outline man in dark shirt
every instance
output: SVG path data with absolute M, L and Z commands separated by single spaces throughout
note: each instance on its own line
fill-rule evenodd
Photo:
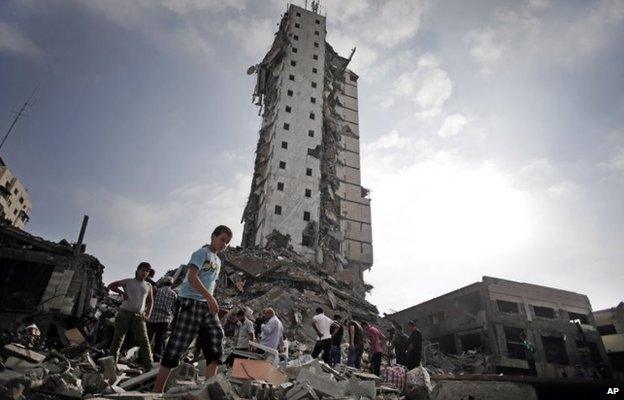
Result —
M 406 351 L 409 344 L 409 339 L 407 335 L 403 331 L 402 326 L 398 325 L 396 330 L 391 329 L 391 333 L 390 337 L 392 341 L 394 348 L 395 353 L 396 363 L 400 365 L 407 366 L 407 358 Z
M 417 329 L 415 321 L 409 321 L 407 325 L 407 329 L 409 334 L 409 343 L 406 352 L 406 365 L 409 370 L 413 369 L 420 365 L 422 352 L 422 336 L 421 332 Z
M 343 327 L 341 321 L 341 316 L 336 314 L 333 319 L 332 325 L 330 327 L 331 340 L 330 359 L 330 366 L 333 367 L 337 364 L 341 362 L 341 344 L 343 336 Z
M 354 320 L 350 320 L 347 324 L 349 335 L 349 349 L 347 365 L 351 367 L 360 368 L 362 355 L 364 348 L 364 334 L 363 330 L 361 326 L 358 322 Z

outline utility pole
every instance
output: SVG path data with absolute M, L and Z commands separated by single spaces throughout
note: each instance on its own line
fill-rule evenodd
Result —
M 26 108 L 32 106 L 35 102 L 31 102 L 38 89 L 40 84 L 35 87 L 35 88 L 26 102 L 22 105 L 7 131 L 0 143 L 0 150 L 9 136 L 14 127 L 22 115 L 23 115 Z

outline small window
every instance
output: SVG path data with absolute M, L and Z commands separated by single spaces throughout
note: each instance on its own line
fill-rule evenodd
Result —
M 288 143 L 286 141 L 282 141 L 281 144 L 281 148 L 283 149 L 287 149 L 288 147 Z
M 519 314 L 519 310 L 518 303 L 501 300 L 497 300 L 497 305 L 500 312 L 516 314 Z
M 617 334 L 617 331 L 614 324 L 611 324 L 607 325 L 597 326 L 598 331 L 601 336 L 612 335 Z
M 315 119 L 315 114 L 311 112 L 309 115 L 309 118 L 313 120 Z
M 286 162 L 282 161 L 280 161 L 279 164 L 279 168 L 281 169 L 285 169 L 286 167 Z
M 316 19 L 315 22 L 316 24 L 320 24 L 320 20 L 318 19 Z
M 288 90 L 287 92 L 287 96 L 293 97 L 291 96 L 293 96 L 293 92 L 292 90 Z
M 293 35 L 293 39 L 296 41 L 298 41 L 299 38 L 298 35 Z M 293 48 L 293 52 L 295 53 L 297 52 L 297 48 Z
M 299 50 L 295 47 L 293 47 L 292 50 L 293 53 L 297 53 L 298 51 Z M 295 40 L 297 40 L 296 38 Z
M 300 28 L 300 24 L 299 23 L 295 23 L 295 28 Z
M 310 235 L 306 235 L 305 233 L 303 234 L 302 235 L 302 245 L 308 247 L 314 247 L 314 237 Z
M 283 129 L 285 130 L 289 130 L 290 126 L 288 123 L 284 123 L 283 125 Z
M 319 47 L 319 43 L 318 42 L 314 42 L 314 47 L 318 48 Z
M 292 109 L 291 106 L 287 106 L 286 105 L 285 110 L 287 113 L 291 113 Z
M 310 137 L 314 137 L 314 130 L 309 130 L 308 132 L 308 136 Z
M 555 311 L 553 308 L 547 307 L 537 306 L 533 306 L 534 313 L 536 317 L 546 318 L 551 319 L 555 319 Z
M 295 80 L 295 76 L 291 74 L 290 76 L 289 74 L 289 79 L 290 81 L 294 81 Z
M 315 67 L 313 67 L 312 70 L 313 73 L 317 73 L 318 71 L 319 70 Z
M 279 191 L 283 191 L 284 189 L 284 183 L 282 182 L 278 182 L 277 185 L 277 190 Z
M 297 65 L 296 61 L 292 60 L 291 59 L 290 65 L 294 67 Z
M 570 322 L 572 323 L 589 324 L 589 320 L 587 315 L 579 313 L 569 312 L 568 313 Z
M 299 17 L 301 17 L 301 14 L 298 12 L 296 12 L 296 16 Z
M 310 213 L 306 211 L 304 211 L 303 216 L 303 220 L 306 221 L 310 221 Z
M 275 208 L 275 214 L 277 215 L 281 215 L 282 211 L 282 207 L 278 205 L 276 205 Z
M 320 34 L 320 32 L 316 30 L 315 29 L 314 34 L 317 36 L 321 35 Z
M 315 82 L 311 82 L 311 86 L 312 88 L 316 88 L 317 87 L 317 83 Z
M 312 170 L 311 168 L 307 168 L 306 171 L 306 175 L 308 176 L 312 176 Z
M 318 60 L 318 55 L 315 54 L 311 57 L 315 60 Z
M 357 81 L 357 77 L 355 75 L 351 74 L 350 75 L 350 81 L 356 82 Z
M 311 196 L 311 189 L 305 189 L 305 197 L 306 197 L 310 198 Z
M 19 202 L 21 205 L 24 201 L 24 198 L 22 197 L 19 198 Z
M 13 193 L 16 195 L 18 194 L 19 190 L 16 188 L 15 188 Z
M 312 104 L 315 104 L 316 103 L 316 99 L 315 97 L 311 97 L 310 100 Z

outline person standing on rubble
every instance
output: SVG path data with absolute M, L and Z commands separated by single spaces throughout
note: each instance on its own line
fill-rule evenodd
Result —
M 334 316 L 332 324 L 330 328 L 331 339 L 330 360 L 329 365 L 332 367 L 341 362 L 341 346 L 344 330 L 341 321 L 341 316 L 337 314 Z
M 107 289 L 113 292 L 120 294 L 124 299 L 115 318 L 114 334 L 110 349 L 110 352 L 117 362 L 119 353 L 127 333 L 131 331 L 139 347 L 139 357 L 140 363 L 147 371 L 151 370 L 153 362 L 151 350 L 146 327 L 146 321 L 150 318 L 153 305 L 153 295 L 152 286 L 146 281 L 151 267 L 149 263 L 145 262 L 141 262 L 137 267 L 134 278 L 126 279 L 113 282 L 109 284 Z
M 269 347 L 278 351 L 283 340 L 283 325 L 276 315 L 274 310 L 271 308 L 267 308 L 263 310 L 263 317 L 266 322 L 261 325 L 260 344 Z
M 319 306 L 316 310 L 316 314 L 312 319 L 312 326 L 317 334 L 318 338 L 312 353 L 312 358 L 317 358 L 322 351 L 323 355 L 323 361 L 328 364 L 330 364 L 330 353 L 332 342 L 332 337 L 330 332 L 330 328 L 333 322 L 330 318 L 325 315 L 322 308 Z
M 177 366 L 181 357 L 186 353 L 193 339 L 197 338 L 196 345 L 201 347 L 207 364 L 205 372 L 206 379 L 214 376 L 222 355 L 222 342 L 224 334 L 218 315 L 219 306 L 213 295 L 221 264 L 218 254 L 226 249 L 233 236 L 232 231 L 227 226 L 219 225 L 213 231 L 209 245 L 205 245 L 193 253 L 188 264 L 188 271 L 179 291 L 178 311 L 176 316 L 172 333 L 165 350 L 154 386 L 153 392 L 162 393 L 172 368 Z
M 378 328 L 369 323 L 365 321 L 362 324 L 363 329 L 366 331 L 369 341 L 372 355 L 371 360 L 371 372 L 379 377 L 383 351 L 384 349 L 383 343 L 386 339 L 385 335 L 380 332 Z
M 407 366 L 407 357 L 406 353 L 409 343 L 409 339 L 407 335 L 403 332 L 402 326 L 398 324 L 397 329 L 393 328 L 390 328 L 389 333 L 389 338 L 393 345 L 395 355 L 396 363 L 400 365 Z
M 173 279 L 170 275 L 163 278 L 162 286 L 157 289 L 154 299 L 154 307 L 150 318 L 147 323 L 148 337 L 150 341 L 154 338 L 154 346 L 153 351 L 155 360 L 160 361 L 163 353 L 165 337 L 173 318 L 177 297 L 177 293 L 172 290 Z
M 238 321 L 238 332 L 236 345 L 235 347 L 237 350 L 250 351 L 249 341 L 255 341 L 254 326 L 253 322 L 249 319 L 245 313 L 245 311 L 241 309 L 236 314 Z
M 409 333 L 409 343 L 406 352 L 406 367 L 411 370 L 419 366 L 421 361 L 422 351 L 422 336 L 421 332 L 417 329 L 415 321 L 409 321 L 407 324 L 407 329 Z
M 363 329 L 357 321 L 353 320 L 349 320 L 347 324 L 349 335 L 349 349 L 347 365 L 358 369 L 361 367 L 361 360 L 364 348 L 364 334 Z

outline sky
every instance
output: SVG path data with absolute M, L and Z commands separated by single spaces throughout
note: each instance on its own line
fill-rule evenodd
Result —
M 383 312 L 397 311 L 480 280 L 485 275 L 560 288 L 589 295 L 594 310 L 616 306 L 622 299 L 624 274 L 624 2 L 616 0 L 420 1 L 322 0 L 321 12 L 327 16 L 327 41 L 344 56 L 357 47 L 350 68 L 359 75 L 359 112 L 363 185 L 371 189 L 374 265 L 364 278 L 375 287 L 367 298 Z M 50 240 L 76 240 L 84 213 L 90 216 L 86 237 L 87 251 L 105 264 L 105 281 L 131 276 L 139 261 L 150 261 L 159 274 L 188 261 L 191 252 L 207 241 L 215 225 L 224 223 L 234 228 L 233 244 L 240 244 L 242 211 L 248 195 L 260 119 L 250 99 L 255 79 L 244 71 L 260 61 L 269 47 L 287 2 L 278 0 L 5 0 L 0 3 L 0 124 L 7 129 L 16 111 L 38 84 L 36 99 L 1 151 L 1 156 L 28 189 L 33 206 L 27 231 Z

